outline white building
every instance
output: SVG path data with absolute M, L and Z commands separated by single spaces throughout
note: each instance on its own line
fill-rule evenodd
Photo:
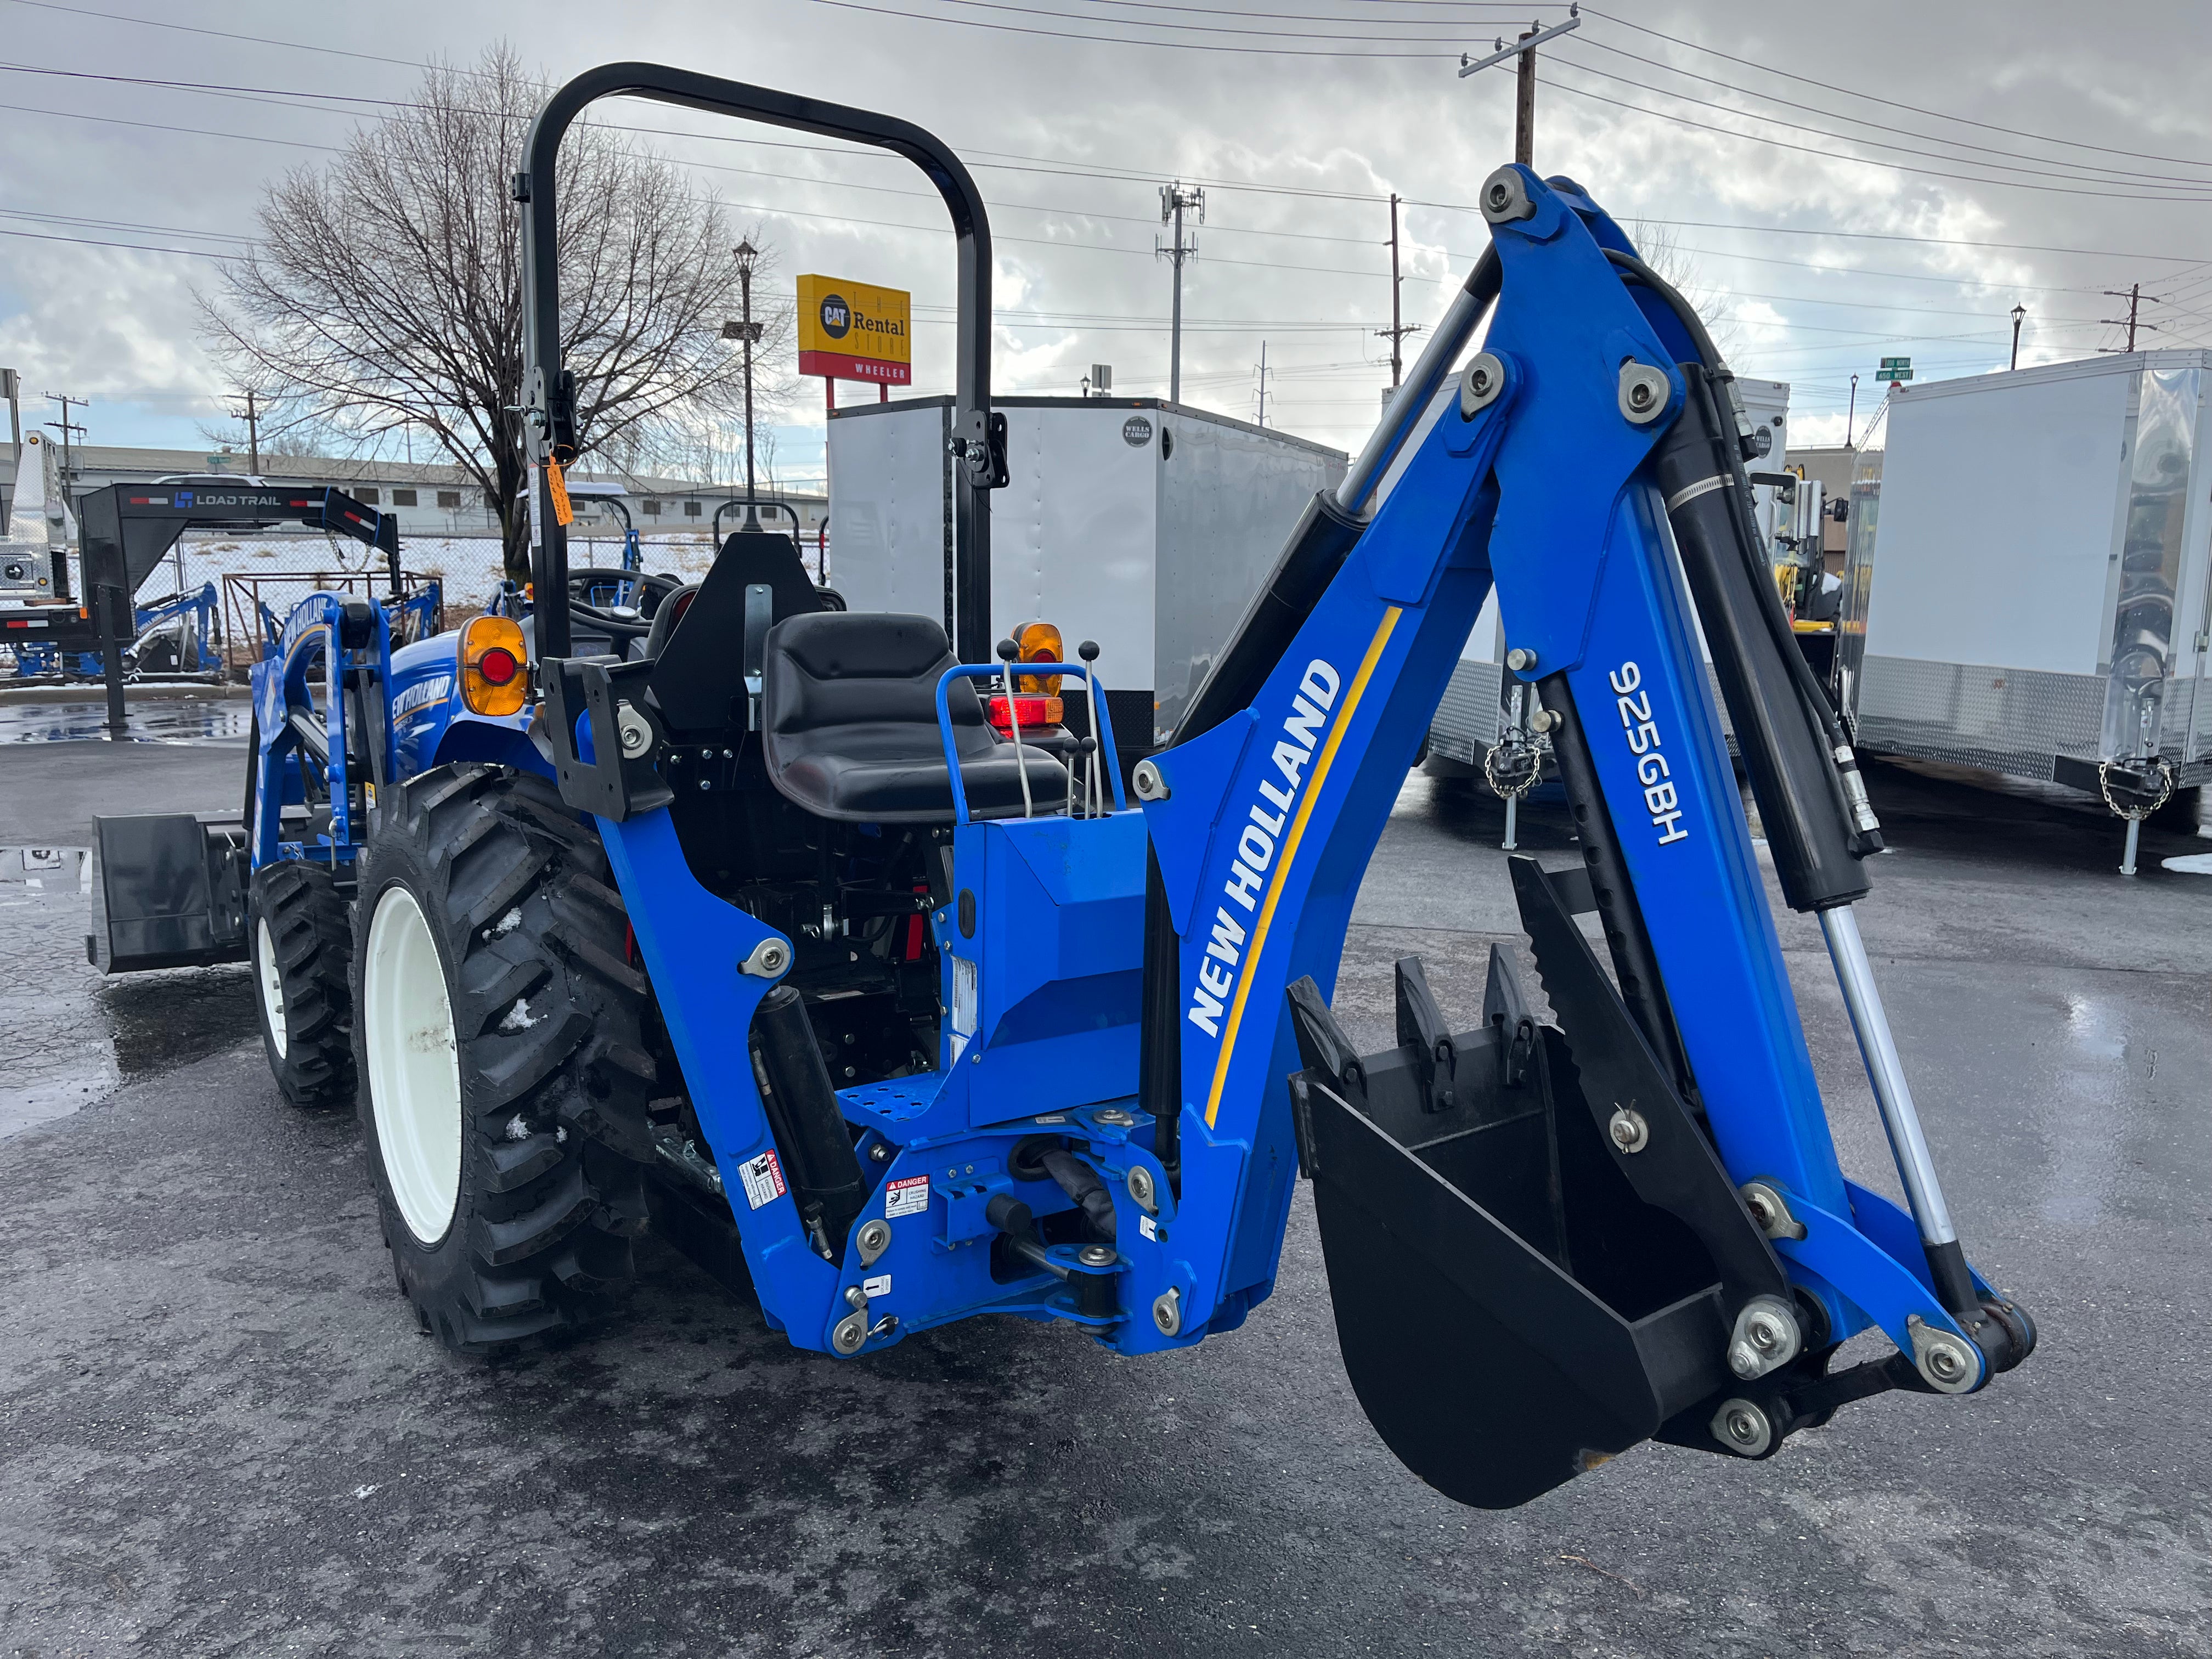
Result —
M 368 504 L 398 515 L 402 541 L 416 537 L 481 538 L 497 536 L 499 526 L 480 486 L 459 466 L 354 459 L 284 457 L 266 459 L 258 476 L 275 484 L 336 485 Z M 577 483 L 617 483 L 623 486 L 623 498 L 641 536 L 704 531 L 720 506 L 744 495 L 742 483 L 709 483 L 659 477 L 586 470 L 570 475 Z M 147 482 L 178 474 L 246 474 L 250 470 L 245 457 L 208 451 L 79 444 L 70 450 L 69 490 L 72 498 L 111 483 Z M 805 538 L 811 540 L 828 520 L 828 498 L 819 495 L 763 489 L 763 495 L 790 502 Z M 612 534 L 612 515 L 578 502 L 584 533 Z M 0 442 L 0 513 L 13 494 L 13 447 Z

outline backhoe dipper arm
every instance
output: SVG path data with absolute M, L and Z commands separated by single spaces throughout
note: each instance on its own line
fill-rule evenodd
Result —
M 2033 1327 L 1967 1270 L 1936 1188 L 1848 908 L 1867 888 L 1858 856 L 1880 845 L 1832 712 L 1807 698 L 1764 621 L 1732 503 L 1743 482 L 1725 419 L 1727 376 L 1692 316 L 1577 186 L 1512 167 L 1484 186 L 1494 247 L 1460 303 L 1499 294 L 1484 349 L 1371 521 L 1352 516 L 1426 401 L 1418 383 L 1335 501 L 1320 501 L 1197 705 L 1207 717 L 1158 757 L 1146 809 L 1156 871 L 1147 963 L 1175 963 L 1174 995 L 1147 983 L 1146 1108 L 1178 1121 L 1187 1308 L 1232 1325 L 1271 1283 L 1294 1153 L 1291 1074 L 1298 1084 L 1346 1358 L 1371 1416 L 1415 1469 L 1470 1502 L 1516 1501 L 1662 1428 L 1757 1456 L 1844 1397 L 1820 1376 L 1837 1342 L 1878 1324 L 1909 1359 L 1875 1384 L 1967 1393 L 2026 1355 Z M 1587 884 L 1516 869 L 1524 915 L 1565 1034 L 1542 1086 L 1557 1094 L 1549 1243 L 1468 1197 L 1489 1176 L 1437 1127 L 1354 1145 L 1390 1118 L 1388 1054 L 1346 1073 L 1301 1061 L 1334 1050 L 1321 1029 L 1359 880 L 1492 580 L 1541 699 L 1587 859 Z M 1576 1406 L 1555 1460 L 1512 1480 L 1422 1462 L 1401 1380 L 1363 1376 L 1351 1332 L 1391 1306 L 1374 1344 L 1454 1316 L 1462 1329 L 1492 1328 Z M 1791 903 L 1822 915 L 1917 1221 L 1844 1177 L 1838 1162 L 1698 644 L 1693 593 Z M 1607 1206 L 1622 1215 L 1664 1212 L 1692 1234 L 1679 1283 L 1637 1284 L 1641 1249 L 1590 1224 Z M 1593 904 L 1601 915 L 1623 1000 L 1565 918 Z M 1360 1296 L 1358 1274 L 1419 1236 L 1425 1259 Z M 1452 316 L 1422 366 L 1436 386 L 1474 319 Z M 1498 1103 L 1458 1100 L 1453 1133 L 1502 1123 Z M 1404 1192 L 1364 1203 L 1343 1182 L 1356 1164 Z M 1310 977 L 1318 988 L 1293 1018 L 1285 990 Z

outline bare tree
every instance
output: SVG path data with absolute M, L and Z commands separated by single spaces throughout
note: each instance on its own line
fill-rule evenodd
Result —
M 1703 270 L 1692 252 L 1682 246 L 1678 231 L 1669 226 L 1635 220 L 1626 228 L 1643 262 L 1692 303 L 1724 359 L 1735 358 L 1744 344 L 1741 330 L 1733 321 L 1717 314 L 1720 293 L 1704 279 Z
M 219 293 L 201 297 L 210 344 L 275 404 L 269 429 L 298 447 L 304 434 L 358 453 L 376 451 L 404 428 L 433 442 L 480 485 L 501 523 L 507 568 L 519 576 L 528 570 L 527 476 L 520 419 L 523 323 L 519 231 L 508 183 L 522 166 L 522 140 L 544 94 L 510 46 L 491 46 L 472 70 L 434 64 L 410 102 L 383 124 L 359 131 L 326 167 L 295 172 L 270 188 L 261 210 L 262 246 L 226 270 Z M 718 202 L 693 196 L 678 166 L 606 126 L 578 123 L 563 141 L 556 180 L 562 233 L 561 276 L 566 363 L 576 374 L 578 449 L 629 471 L 688 447 L 689 435 L 737 406 L 738 362 L 720 331 L 737 304 L 734 240 Z M 789 308 L 765 313 L 763 349 L 779 356 L 790 332 Z

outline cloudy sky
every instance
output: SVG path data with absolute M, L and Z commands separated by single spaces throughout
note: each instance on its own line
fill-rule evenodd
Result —
M 91 442 L 202 445 L 199 425 L 222 417 L 229 378 L 198 338 L 193 297 L 255 234 L 262 190 L 289 168 L 314 168 L 434 57 L 463 64 L 504 38 L 554 82 L 604 60 L 649 58 L 894 112 L 938 131 L 968 159 L 992 204 L 997 250 L 996 383 L 1001 392 L 1073 392 L 1090 363 L 1110 362 L 1121 395 L 1165 394 L 1170 269 L 1155 257 L 1160 185 L 1177 178 L 1204 187 L 1206 215 L 1186 278 L 1185 401 L 1250 418 L 1265 343 L 1270 422 L 1345 448 L 1358 446 L 1388 379 L 1389 196 L 1401 206 L 1405 320 L 1431 320 L 1485 240 L 1471 204 L 1480 179 L 1510 154 L 1514 83 L 1505 69 L 1459 79 L 1458 57 L 1567 7 L 1426 0 L 787 0 L 282 4 L 271 0 L 0 0 L 0 362 L 22 370 L 27 422 L 55 417 L 46 392 L 87 396 Z M 2142 283 L 2150 346 L 2212 344 L 2212 102 L 2203 94 L 2212 13 L 2200 0 L 2148 0 L 2102 10 L 2048 3 L 1607 3 L 1543 58 L 1535 162 L 1576 177 L 1636 234 L 1665 237 L 1741 373 L 1790 381 L 1796 443 L 1840 440 L 1855 372 L 1862 429 L 1882 356 L 1909 355 L 1923 380 L 2003 368 L 2015 303 L 2027 307 L 2022 363 L 2075 359 L 2121 342 L 2112 290 Z M 911 289 L 917 306 L 916 391 L 949 390 L 953 270 L 940 207 L 906 163 L 830 144 L 743 142 L 741 128 L 636 103 L 618 115 L 778 247 L 782 266 Z M 779 417 L 787 474 L 819 470 L 821 411 L 811 391 Z

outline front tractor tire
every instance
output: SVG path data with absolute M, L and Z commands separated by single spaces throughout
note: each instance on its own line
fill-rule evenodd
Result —
M 338 1105 L 353 1097 L 355 1063 L 348 969 L 353 949 L 347 901 L 330 871 L 319 865 L 285 860 L 254 872 L 249 886 L 247 929 L 261 1031 L 270 1069 L 285 1098 L 301 1109 Z
M 642 1161 L 650 1157 L 647 1109 L 659 1072 L 642 1036 L 649 987 L 629 957 L 628 920 L 597 838 L 544 779 L 498 767 L 468 765 L 435 769 L 392 789 L 362 863 L 354 916 L 358 1100 L 396 1279 L 425 1328 L 457 1352 L 485 1353 L 604 1315 L 633 1274 L 631 1241 L 646 1222 Z

